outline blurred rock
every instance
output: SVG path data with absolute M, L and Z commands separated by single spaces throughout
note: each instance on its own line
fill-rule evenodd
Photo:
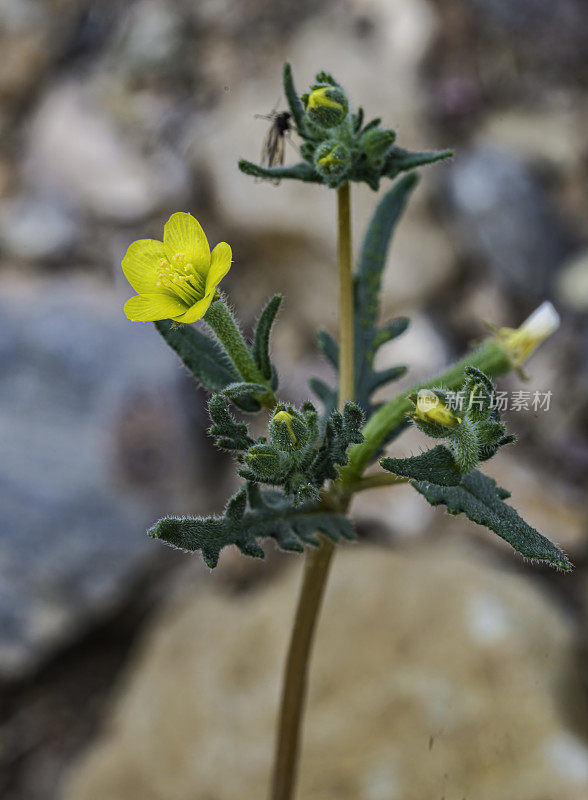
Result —
M 549 797 L 584 800 L 588 775 L 588 747 L 567 727 L 561 711 L 564 700 L 576 701 L 580 689 L 572 671 L 572 630 L 560 611 L 526 581 L 450 549 L 435 547 L 400 556 L 380 549 L 342 548 L 335 561 L 313 661 L 299 794 L 308 800 L 385 800 L 467 796 L 482 800 L 510 797 L 525 800 Z M 124 690 L 102 738 L 72 774 L 62 800 L 131 800 L 139 796 L 151 800 L 257 799 L 266 795 L 281 671 L 300 574 L 296 568 L 287 579 L 258 592 L 232 599 L 207 591 L 193 592 L 170 606 L 147 637 L 125 681 Z
M 72 210 L 51 198 L 33 197 L 22 195 L 3 202 L 0 208 L 0 245 L 9 255 L 25 260 L 43 260 L 52 259 L 65 254 L 75 243 L 79 233 L 78 222 Z
M 450 164 L 447 173 L 447 191 L 456 219 L 457 232 L 464 250 L 481 265 L 491 270 L 494 278 L 512 294 L 529 302 L 535 302 L 545 297 L 548 292 L 554 273 L 570 250 L 567 240 L 545 194 L 525 164 L 511 153 L 487 147 L 464 151 Z
M 564 265 L 559 273 L 557 283 L 557 293 L 560 300 L 573 310 L 580 312 L 584 312 L 588 311 L 588 250 L 584 250 L 577 256 Z
M 162 146 L 151 153 L 142 153 L 115 127 L 88 88 L 75 81 L 68 81 L 50 89 L 38 107 L 30 130 L 24 172 L 24 176 L 28 183 L 47 193 L 54 194 L 98 217 L 123 223 L 141 219 L 173 201 L 176 206 L 180 205 L 188 189 L 188 174 L 182 161 Z
M 21 677 L 95 618 L 110 609 L 132 589 L 133 578 L 145 566 L 147 557 L 156 557 L 156 545 L 147 541 L 145 530 L 159 514 L 186 507 L 185 493 L 193 465 L 186 418 L 178 391 L 179 366 L 151 326 L 132 325 L 122 316 L 120 298 L 93 282 L 11 283 L 4 279 L 0 304 L 0 439 L 2 446 L 0 473 L 0 678 Z

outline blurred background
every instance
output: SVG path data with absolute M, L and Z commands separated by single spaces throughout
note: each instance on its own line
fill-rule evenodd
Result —
M 356 104 L 397 130 L 399 144 L 410 149 L 456 148 L 452 162 L 426 168 L 392 248 L 382 313 L 411 316 L 410 331 L 387 347 L 384 361 L 409 364 L 408 382 L 429 376 L 485 333 L 484 321 L 515 327 L 546 297 L 562 314 L 562 328 L 528 363 L 529 383 L 512 376 L 499 382 L 501 391 L 552 392 L 549 410 L 528 407 L 506 415 L 520 442 L 485 467 L 512 494 L 512 502 L 527 520 L 564 547 L 578 567 L 570 577 L 526 564 L 492 534 L 430 507 L 408 487 L 363 493 L 353 507 L 361 543 L 338 552 L 313 667 L 299 797 L 311 800 L 588 799 L 588 624 L 587 560 L 588 372 L 588 21 L 584 0 L 241 0 L 0 0 L 0 793 L 7 800 L 258 800 L 266 791 L 280 678 L 302 560 L 269 547 L 265 563 L 226 551 L 212 576 L 201 562 L 146 539 L 144 530 L 162 514 L 218 512 L 235 483 L 231 465 L 206 438 L 205 398 L 150 325 L 130 324 L 121 308 L 131 291 L 120 271 L 120 259 L 134 238 L 159 237 L 171 212 L 188 209 L 202 222 L 211 242 L 230 241 L 236 262 L 223 285 L 247 327 L 276 290 L 286 295 L 273 343 L 285 398 L 302 402 L 310 374 L 333 378 L 314 345 L 317 326 L 336 332 L 334 195 L 321 186 L 256 183 L 236 170 L 237 158 L 258 159 L 268 122 L 255 116 L 283 109 L 281 65 L 290 60 L 301 92 L 320 68 L 333 72 Z M 353 187 L 355 248 L 377 197 L 364 187 Z M 397 454 L 408 454 L 424 443 L 412 432 L 395 444 Z M 286 163 L 299 160 L 293 135 Z

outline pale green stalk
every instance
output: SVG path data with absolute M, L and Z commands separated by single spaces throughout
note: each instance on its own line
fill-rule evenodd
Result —
M 321 546 L 308 550 L 304 570 L 304 574 L 286 663 L 278 725 L 278 732 L 270 800 L 291 800 L 294 793 L 300 741 L 300 729 L 306 694 L 311 649 L 327 580 L 331 561 L 335 546 L 330 539 L 321 536 Z M 346 184 L 338 189 L 338 254 L 339 276 L 339 367 L 340 373 L 339 396 L 339 408 L 354 398 L 353 325 L 353 284 L 351 250 L 350 187 Z M 348 505 L 345 501 L 337 510 L 343 513 Z

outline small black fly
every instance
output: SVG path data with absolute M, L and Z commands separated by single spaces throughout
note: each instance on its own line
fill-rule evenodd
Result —
M 288 133 L 294 129 L 291 120 L 292 116 L 290 112 L 279 112 L 273 111 L 269 114 L 265 115 L 256 115 L 257 117 L 270 120 L 271 124 L 265 138 L 261 154 L 260 161 L 263 166 L 272 167 L 284 165 L 285 151 L 285 140 Z M 276 179 L 271 182 L 277 185 L 280 181 Z

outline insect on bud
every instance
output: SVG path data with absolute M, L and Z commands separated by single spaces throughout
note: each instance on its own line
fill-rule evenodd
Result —
M 341 88 L 330 85 L 317 86 L 311 87 L 311 91 L 302 97 L 308 118 L 310 122 L 323 128 L 331 128 L 342 123 L 348 113 L 348 100 Z

